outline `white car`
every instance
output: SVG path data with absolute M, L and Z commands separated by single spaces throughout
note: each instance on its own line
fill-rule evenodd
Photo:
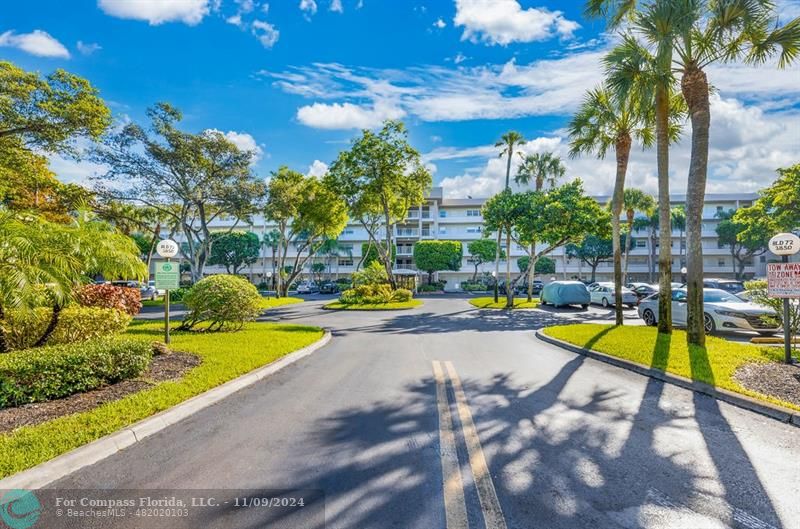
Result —
M 311 282 L 303 282 L 298 285 L 297 290 L 297 294 L 309 294 L 314 293 L 319 291 L 315 283 Z
M 599 304 L 604 307 L 615 306 L 615 287 L 614 283 L 606 282 L 603 282 L 594 284 L 589 290 L 592 304 Z M 622 303 L 630 308 L 635 307 L 638 303 L 638 298 L 632 290 L 623 286 L 622 289 Z
M 720 289 L 705 288 L 703 292 L 704 304 L 704 326 L 707 333 L 724 330 L 735 331 L 752 331 L 764 335 L 772 335 L 780 331 L 774 310 L 743 300 L 735 295 Z M 672 290 L 672 316 L 673 324 L 677 326 L 685 326 L 687 322 L 687 292 L 685 288 Z M 658 312 L 658 295 L 656 294 L 641 301 L 638 308 L 638 313 L 647 325 L 653 326 L 657 324 Z
M 149 280 L 148 282 L 148 286 L 149 286 L 156 290 L 157 295 L 160 296 L 164 296 L 166 292 L 164 289 L 156 289 L 155 284 L 156 286 L 156 284 L 155 280 Z

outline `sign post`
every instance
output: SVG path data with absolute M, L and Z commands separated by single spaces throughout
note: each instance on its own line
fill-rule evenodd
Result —
M 155 277 L 156 289 L 165 289 L 164 305 L 165 309 L 165 325 L 164 336 L 166 345 L 170 344 L 170 291 L 179 288 L 179 266 L 171 262 L 171 258 L 178 254 L 178 244 L 169 239 L 164 239 L 159 242 L 156 249 L 158 254 L 166 259 L 166 262 L 156 263 Z
M 791 336 L 789 302 L 789 298 L 800 298 L 800 263 L 789 263 L 789 256 L 797 253 L 800 249 L 800 237 L 790 233 L 779 233 L 769 241 L 769 248 L 772 253 L 782 257 L 782 263 L 768 263 L 768 295 L 779 298 L 783 298 L 783 318 L 785 363 L 792 364 L 791 347 Z

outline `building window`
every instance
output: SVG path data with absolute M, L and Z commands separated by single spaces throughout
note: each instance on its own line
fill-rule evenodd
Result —
M 477 226 L 473 227 L 467 227 L 466 232 L 469 233 L 481 233 L 481 226 Z
M 439 210 L 439 216 L 440 218 L 444 218 L 448 215 L 447 214 L 446 210 Z
M 338 261 L 338 265 L 341 266 L 353 266 L 353 259 L 351 258 L 340 258 Z
M 447 232 L 446 228 L 444 227 L 439 227 L 439 234 L 446 234 Z
M 718 240 L 717 240 L 717 245 L 718 249 L 726 248 L 724 247 L 726 246 L 722 241 Z
M 647 246 L 646 241 L 647 240 L 642 239 L 638 239 L 634 242 L 636 243 L 636 248 L 644 248 Z
M 762 255 L 761 257 L 760 255 L 760 263 L 766 263 L 766 256 Z
M 481 213 L 480 214 L 480 210 L 476 209 L 469 209 L 471 210 L 467 210 L 466 215 L 469 217 L 479 217 Z
M 354 234 L 354 230 L 351 228 L 345 228 L 343 232 L 343 235 L 352 235 Z
M 723 206 L 717 206 L 716 209 L 717 213 L 719 213 L 723 212 Z
M 720 258 L 719 260 L 718 258 L 718 266 L 720 267 L 724 267 L 726 263 L 725 264 L 725 259 Z

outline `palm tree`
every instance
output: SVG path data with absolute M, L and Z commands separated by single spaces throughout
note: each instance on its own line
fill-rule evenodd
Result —
M 651 213 L 656 207 L 656 203 L 653 197 L 639 189 L 634 188 L 624 189 L 623 198 L 623 206 L 626 216 L 628 237 L 632 239 L 632 234 L 634 230 L 634 224 L 637 212 L 643 213 L 649 217 Z M 624 258 L 623 277 L 623 282 L 627 285 L 628 279 L 628 273 L 629 253 L 632 245 L 632 241 L 626 244 L 626 249 Z
M 702 218 L 707 177 L 710 119 L 710 89 L 706 69 L 711 65 L 721 62 L 741 61 L 758 65 L 777 55 L 779 69 L 790 65 L 800 53 L 800 16 L 781 26 L 774 2 L 767 0 L 733 0 L 724 2 L 717 0 L 652 0 L 635 12 L 636 1 L 620 2 L 613 0 L 591 0 L 586 11 L 599 15 L 608 15 L 613 10 L 612 22 L 619 22 L 627 17 L 632 19 L 632 29 L 656 49 L 657 76 L 661 79 L 657 86 L 657 114 L 666 114 L 668 69 L 681 76 L 681 91 L 686 102 L 692 126 L 691 154 L 687 186 L 686 219 L 687 253 L 687 343 L 703 347 L 705 341 L 703 298 Z M 661 211 L 662 232 L 668 230 L 669 215 Z M 662 119 L 663 141 L 666 146 L 666 119 Z M 661 176 L 661 158 L 659 158 L 659 180 Z
M 504 189 L 508 190 L 510 186 L 510 180 L 511 162 L 515 148 L 527 143 L 522 134 L 516 131 L 509 131 L 501 136 L 501 140 L 496 143 L 494 147 L 503 147 L 499 155 L 500 157 L 507 156 L 507 166 Z M 510 257 L 511 233 L 509 232 L 506 239 L 507 254 L 506 263 L 506 276 L 507 306 L 513 306 L 513 291 L 510 287 Z M 494 302 L 497 303 L 498 299 L 498 285 L 500 250 L 500 245 L 502 232 L 498 230 L 497 237 L 497 246 L 495 260 L 495 271 Z
M 669 186 L 669 144 L 678 140 L 685 113 L 685 103 L 675 88 L 675 79 L 670 67 L 672 53 L 670 48 L 657 48 L 654 54 L 630 35 L 625 35 L 620 43 L 605 58 L 608 82 L 620 97 L 631 97 L 646 106 L 648 112 L 653 111 L 655 118 L 658 184 L 658 211 L 660 231 L 661 240 L 671 240 Z M 658 257 L 659 267 L 659 308 L 658 327 L 660 333 L 671 333 L 671 253 L 669 245 L 661 245 Z M 669 26 L 669 21 L 664 23 Z
M 659 240 L 658 234 L 659 232 L 659 210 L 655 208 L 646 213 L 646 216 L 638 217 L 634 220 L 634 230 L 637 231 L 647 230 L 648 250 L 648 282 L 652 283 L 655 271 L 656 253 L 656 246 Z
M 268 232 L 263 233 L 262 238 L 262 248 L 270 248 L 271 252 L 272 273 L 271 278 L 272 287 L 271 290 L 275 290 L 276 254 L 281 237 L 280 233 L 277 229 L 273 229 Z M 266 258 L 263 259 L 262 278 L 266 277 Z
M 325 238 L 322 242 L 318 251 L 318 254 L 323 256 L 325 260 L 325 263 L 328 274 L 328 279 L 330 280 L 332 275 L 331 266 L 331 262 L 333 258 L 338 258 L 340 254 L 340 245 L 338 239 Z
M 527 185 L 534 181 L 535 191 L 541 191 L 546 181 L 552 189 L 555 185 L 557 180 L 565 175 L 566 169 L 562 162 L 560 157 L 551 152 L 537 153 L 523 157 L 523 161 L 518 167 L 514 180 L 517 185 Z M 530 257 L 526 271 L 527 281 L 527 301 L 532 301 L 533 282 L 535 271 L 535 250 L 536 242 L 532 241 L 530 245 Z
M 630 153 L 634 137 L 645 147 L 650 147 L 653 141 L 652 120 L 652 113 L 640 111 L 646 107 L 628 98 L 615 98 L 605 85 L 587 92 L 582 104 L 568 126 L 571 141 L 570 148 L 570 156 L 574 157 L 584 153 L 591 153 L 602 159 L 610 149 L 614 149 L 616 161 L 616 175 L 611 203 L 612 215 L 612 238 L 615 288 L 615 325 L 623 325 L 622 298 L 622 270 L 620 242 L 621 238 L 620 219 L 623 203 L 623 194 Z
M 560 157 L 551 152 L 544 152 L 528 155 L 523 157 L 523 161 L 518 167 L 517 173 L 514 178 L 515 183 L 519 185 L 527 185 L 534 181 L 536 191 L 541 191 L 546 181 L 553 188 L 557 180 L 565 175 L 566 169 L 562 162 Z
M 671 225 L 673 230 L 679 230 L 679 262 L 681 267 L 683 267 L 684 257 L 684 250 L 685 246 L 684 241 L 684 237 L 686 226 L 686 211 L 684 206 L 680 205 L 672 208 L 671 213 Z

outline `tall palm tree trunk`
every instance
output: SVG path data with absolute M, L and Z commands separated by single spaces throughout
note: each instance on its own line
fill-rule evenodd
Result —
M 501 240 L 502 234 L 502 230 L 498 228 L 497 236 L 496 241 L 496 246 L 494 278 L 494 303 L 498 303 L 499 297 L 499 271 L 500 249 Z
M 688 107 L 692 126 L 691 155 L 687 188 L 686 232 L 687 236 L 687 341 L 690 345 L 705 346 L 705 338 L 703 295 L 702 219 L 707 173 L 710 119 L 709 88 L 706 73 L 695 66 L 690 66 L 684 73 L 681 82 L 682 91 Z
M 671 283 L 671 215 L 669 185 L 669 101 L 668 88 L 661 84 L 656 90 L 656 132 L 658 188 L 659 200 L 658 207 L 660 242 L 658 259 L 659 274 L 658 332 L 666 334 L 672 334 Z
M 627 219 L 628 235 L 627 235 L 624 259 L 623 281 L 626 285 L 629 282 L 628 277 L 628 272 L 629 256 L 631 247 L 633 242 L 632 235 L 634 220 L 634 215 L 633 211 L 627 211 Z
M 527 274 L 527 301 L 530 302 L 532 301 L 533 289 L 533 282 L 535 275 L 535 270 L 536 260 L 535 255 L 536 243 L 532 241 L 530 249 L 530 256 L 528 269 Z
M 615 307 L 615 325 L 623 325 L 622 296 L 622 269 L 620 235 L 621 237 L 620 218 L 622 211 L 624 186 L 632 140 L 629 134 L 620 134 L 617 138 L 615 149 L 616 161 L 616 170 L 615 183 L 612 198 L 612 240 L 614 275 Z
M 514 285 L 511 284 L 511 261 L 510 257 L 511 253 L 511 231 L 510 228 L 506 230 L 506 252 L 507 256 L 506 263 L 506 272 L 505 276 L 506 294 L 507 299 L 506 304 L 506 308 L 513 308 L 514 290 Z

